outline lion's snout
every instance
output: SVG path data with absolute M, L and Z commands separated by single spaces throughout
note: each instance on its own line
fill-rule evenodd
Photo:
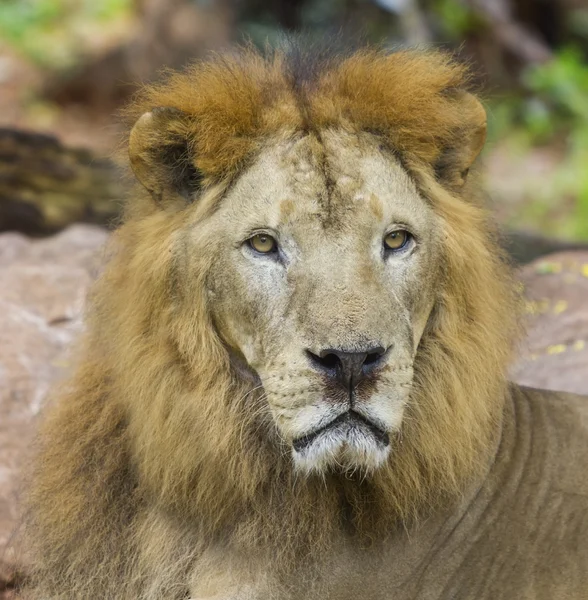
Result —
M 279 430 L 292 447 L 292 455 L 296 469 L 308 473 L 324 473 L 327 469 L 372 471 L 384 465 L 390 452 L 390 437 L 400 426 L 406 392 L 406 388 L 402 385 L 409 374 L 402 371 L 401 378 L 394 368 L 390 376 L 390 366 L 395 360 L 391 347 L 373 343 L 354 347 L 350 350 L 333 347 L 313 351 L 305 350 L 306 367 L 303 371 L 305 383 L 298 381 L 296 386 L 290 385 L 285 389 L 275 389 L 275 380 L 269 379 L 270 392 L 268 396 Z M 297 378 L 292 376 L 286 379 L 293 383 Z M 306 386 L 306 393 L 301 393 L 302 386 Z
M 316 354 L 307 349 L 308 357 L 313 368 L 323 375 L 331 385 L 336 385 L 351 395 L 355 387 L 369 375 L 376 371 L 383 363 L 388 350 L 380 346 L 373 345 L 359 351 L 348 351 L 334 348 L 324 349 Z

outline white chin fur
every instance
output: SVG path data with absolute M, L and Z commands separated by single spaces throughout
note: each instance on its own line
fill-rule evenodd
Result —
M 361 430 L 333 431 L 327 430 L 300 451 L 293 448 L 292 452 L 295 468 L 305 474 L 315 473 L 319 474 L 324 473 L 328 470 L 372 472 L 382 466 L 386 461 L 389 455 L 390 447 L 376 440 L 374 436 Z

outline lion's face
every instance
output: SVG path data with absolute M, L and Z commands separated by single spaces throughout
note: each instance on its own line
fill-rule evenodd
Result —
M 228 346 L 236 363 L 258 378 L 279 434 L 291 447 L 295 464 L 303 471 L 324 471 L 330 468 L 371 470 L 383 464 L 389 453 L 390 437 L 400 429 L 412 379 L 413 359 L 433 304 L 440 245 L 439 220 L 398 162 L 390 154 L 380 149 L 375 136 L 325 132 L 319 141 L 311 135 L 269 147 L 237 181 L 207 225 L 207 238 L 215 243 L 215 261 L 206 283 L 216 327 Z

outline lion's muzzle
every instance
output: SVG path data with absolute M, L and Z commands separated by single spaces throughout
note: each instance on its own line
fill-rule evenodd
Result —
M 364 379 L 380 365 L 382 364 L 387 353 L 386 349 L 380 346 L 373 346 L 364 350 L 358 351 L 347 351 L 340 349 L 325 349 L 316 354 L 307 350 L 308 356 L 313 367 L 324 375 L 330 380 L 335 382 L 350 392 Z

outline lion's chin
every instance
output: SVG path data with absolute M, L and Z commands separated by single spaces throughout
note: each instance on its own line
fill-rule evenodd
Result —
M 298 470 L 307 474 L 337 471 L 342 472 L 359 471 L 368 473 L 377 469 L 385 463 L 389 455 L 390 447 L 388 434 L 367 420 L 354 413 L 345 413 L 326 425 L 294 441 L 292 453 L 295 466 Z

